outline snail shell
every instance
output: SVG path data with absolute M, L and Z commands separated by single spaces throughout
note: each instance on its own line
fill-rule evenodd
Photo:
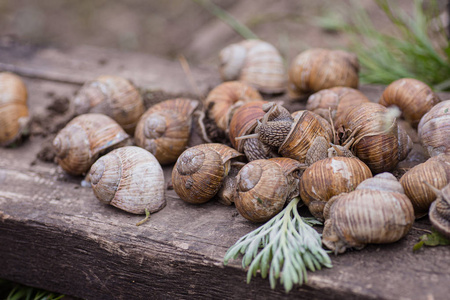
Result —
M 89 112 L 94 113 L 99 113 L 107 115 L 114 119 L 129 134 L 133 134 L 137 123 L 145 110 L 144 103 L 138 90 L 126 79 L 121 77 L 105 75 L 99 77 L 93 81 L 87 82 L 83 86 L 78 92 L 73 101 L 73 107 L 74 111 L 77 115 L 84 114 Z
M 297 56 L 291 64 L 289 71 L 289 77 L 288 90 L 292 98 L 297 98 L 326 89 L 338 86 L 343 86 L 357 88 L 359 81 L 358 72 L 359 74 L 359 63 L 356 55 L 349 52 L 338 50 L 331 50 L 317 48 L 304 51 Z
M 251 85 L 262 92 L 271 94 L 284 92 L 286 85 L 285 71 L 282 57 L 276 48 L 270 44 L 266 42 L 258 40 L 246 40 L 239 43 L 232 44 L 222 49 L 219 55 L 220 61 L 220 72 L 221 76 L 224 81 L 236 80 L 240 80 Z
M 75 175 L 80 175 L 86 173 L 101 153 L 105 153 L 109 150 L 120 147 L 127 143 L 129 138 L 128 134 L 112 119 L 106 115 L 98 114 L 85 114 L 76 117 L 67 124 L 57 135 L 53 141 L 53 147 L 56 153 L 56 159 L 59 165 L 68 173 Z
M 295 159 L 302 163 L 306 161 L 314 161 L 327 157 L 327 150 L 330 143 L 330 134 L 329 127 L 321 125 L 324 120 L 319 120 L 318 115 L 308 111 L 299 111 L 294 114 L 294 118 L 283 106 L 270 102 L 263 110 L 267 111 L 262 120 L 255 128 L 255 133 L 237 137 L 235 140 L 242 140 L 246 139 L 257 138 L 265 145 L 276 148 L 281 156 Z M 321 148 L 326 148 L 323 152 L 324 157 L 309 157 L 308 150 L 312 147 L 317 149 L 316 144 L 323 144 Z
M 414 214 L 412 204 L 405 194 L 401 193 L 402 187 L 392 174 L 388 173 L 381 173 L 372 178 L 367 179 L 358 186 L 355 191 L 336 196 L 329 200 L 324 209 L 325 223 L 322 242 L 327 247 L 337 253 L 343 253 L 347 249 L 353 247 L 359 249 L 370 243 L 392 243 L 399 240 L 407 234 L 413 225 L 414 219 Z
M 433 190 L 428 187 L 424 182 L 426 182 L 438 189 L 442 189 L 446 185 L 450 183 L 450 155 L 441 154 L 441 155 L 436 156 L 429 159 L 425 162 L 417 165 L 410 169 L 401 177 L 400 181 L 405 191 L 405 193 L 411 201 L 413 205 L 416 218 L 424 217 L 428 213 L 431 203 L 436 200 L 436 195 Z
M 25 84 L 19 76 L 8 72 L 2 72 L 0 75 L 0 146 L 6 146 L 14 142 L 19 139 L 28 122 L 29 118 L 28 119 L 29 114 L 27 104 L 27 90 Z
M 295 196 L 296 190 L 298 193 L 298 185 L 289 181 L 285 174 L 285 172 L 280 164 L 272 160 L 254 160 L 244 166 L 239 172 L 237 176 L 237 196 L 235 203 L 238 212 L 245 218 L 253 222 L 265 222 L 281 211 L 288 198 Z
M 222 144 L 210 143 L 212 144 L 203 144 L 192 147 L 184 151 L 179 157 L 172 171 L 172 183 L 175 191 L 181 199 L 189 203 L 198 204 L 206 202 L 212 198 L 220 189 L 224 179 L 228 174 L 232 160 L 243 155 L 232 148 Z
M 141 118 L 135 130 L 135 141 L 136 145 L 145 149 L 151 152 L 161 164 L 169 164 L 175 162 L 180 154 L 185 150 L 188 144 L 190 135 L 192 119 L 192 114 L 199 104 L 196 100 L 178 98 L 178 99 L 167 100 L 156 104 L 147 110 Z
M 394 81 L 386 87 L 379 101 L 379 104 L 386 106 L 396 105 L 402 112 L 404 119 L 409 122 L 412 126 L 416 128 L 422 116 L 426 113 L 435 105 L 440 101 L 439 97 L 434 93 L 428 85 L 418 80 L 410 78 L 405 78 Z
M 164 193 L 165 184 L 163 171 L 160 165 L 154 156 L 147 151 L 141 148 L 133 146 L 128 146 L 116 149 L 98 159 L 92 166 L 89 172 L 89 176 L 95 196 L 102 202 L 111 205 L 128 212 L 136 214 L 145 214 L 146 209 L 151 213 L 161 210 L 166 204 Z
M 258 100 L 262 100 L 262 98 L 258 91 L 244 82 L 234 81 L 229 82 L 225 82 L 215 87 L 208 95 L 205 101 L 205 106 L 209 117 L 214 120 L 218 127 L 223 130 L 227 130 L 230 120 L 235 109 L 240 105 L 247 102 Z
M 398 126 L 395 116 L 392 116 L 387 108 L 379 104 L 373 103 L 361 103 L 349 111 L 345 114 L 335 123 L 335 127 L 339 130 L 344 133 L 348 132 L 353 135 L 355 140 L 352 146 L 353 151 L 357 157 L 367 164 L 373 173 L 379 173 L 391 170 L 396 167 L 399 161 L 404 160 L 412 147 L 412 141 L 401 126 Z M 345 135 L 341 139 L 346 139 L 349 137 Z
M 263 118 L 266 113 L 263 108 L 268 102 L 260 100 L 262 101 L 254 101 L 246 103 L 239 107 L 234 113 L 229 126 L 229 138 L 234 148 L 245 155 L 249 161 L 274 157 L 276 154 L 272 148 L 260 142 L 258 138 L 253 138 L 241 140 L 236 140 L 236 138 L 244 135 L 253 134 L 257 124 L 257 120 Z
M 312 215 L 318 219 L 323 221 L 323 210 L 325 205 L 330 198 L 339 194 L 351 192 L 364 180 L 373 176 L 370 170 L 361 160 L 356 158 L 340 157 L 333 157 L 324 159 L 316 162 L 307 168 L 300 179 L 300 195 L 302 200 L 308 207 Z
M 432 224 L 435 229 L 442 234 L 448 238 L 450 238 L 450 184 L 448 184 L 441 190 L 434 188 L 433 191 L 437 194 L 437 199 L 431 204 L 429 212 L 429 217 Z
M 326 89 L 316 92 L 309 97 L 306 104 L 306 109 L 315 113 L 329 121 L 330 114 L 333 121 L 336 122 L 336 118 L 337 118 L 355 106 L 365 102 L 370 102 L 370 100 L 361 92 L 355 89 L 348 87 L 333 87 L 335 88 Z
M 418 132 L 421 143 L 427 150 L 430 156 L 435 156 L 446 152 L 450 152 L 450 99 L 437 104 L 428 112 L 422 117 L 418 126 Z
M 317 138 L 322 139 L 324 144 L 329 145 L 331 141 L 330 138 L 329 131 L 323 127 L 321 122 L 314 113 L 307 111 L 303 111 L 303 113 L 296 114 L 290 130 L 286 138 L 278 149 L 278 152 L 281 156 L 295 159 L 302 163 L 306 163 L 308 151 L 317 140 Z M 308 155 L 308 160 L 314 161 L 314 159 L 310 160 Z

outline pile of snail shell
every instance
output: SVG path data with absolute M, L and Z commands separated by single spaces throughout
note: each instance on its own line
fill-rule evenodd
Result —
M 165 207 L 164 187 L 165 183 L 161 165 L 174 163 L 188 145 L 191 133 L 193 112 L 199 107 L 199 101 L 185 98 L 169 99 L 151 106 L 146 112 L 141 96 L 136 88 L 127 79 L 116 76 L 104 75 L 83 85 L 72 100 L 72 110 L 76 115 L 56 136 L 53 141 L 53 146 L 56 153 L 56 161 L 65 172 L 72 175 L 86 175 L 86 180 L 92 187 L 95 195 L 101 202 L 109 204 L 128 212 L 136 214 L 153 213 Z
M 242 166 L 230 180 L 234 189 L 234 202 L 239 213 L 251 222 L 263 222 L 269 219 L 288 202 L 290 197 L 299 196 L 317 219 L 325 221 L 327 229 L 323 244 L 339 254 L 350 248 L 359 249 L 369 243 L 392 243 L 404 237 L 411 228 L 415 218 L 419 218 L 427 214 L 436 199 L 447 199 L 432 189 L 442 189 L 448 184 L 450 138 L 448 122 L 448 101 L 442 101 L 426 84 L 414 79 L 404 78 L 396 81 L 387 87 L 376 104 L 358 90 L 358 60 L 350 53 L 313 49 L 303 53 L 291 67 L 288 89 L 298 97 L 308 95 L 305 111 L 289 112 L 280 104 L 257 99 L 246 101 L 221 114 L 226 121 L 218 121 L 229 135 L 231 145 L 246 157 L 248 163 Z M 405 128 L 398 122 L 401 117 L 419 134 L 421 144 L 431 157 L 427 162 L 409 170 L 399 181 L 391 174 L 411 151 L 413 143 Z M 289 181 L 296 186 L 285 186 L 285 182 L 273 173 L 262 176 L 274 159 L 287 159 L 297 162 Z M 309 70 L 317 70 L 324 57 L 333 61 L 332 65 L 345 70 L 335 78 L 349 80 L 336 83 L 322 82 Z M 296 74 L 300 74 L 299 85 L 294 84 Z M 271 200 L 263 199 L 262 195 L 273 195 Z M 364 201 L 365 197 L 374 197 L 372 201 Z M 279 167 L 272 166 L 270 171 L 275 172 Z M 449 218 L 441 209 L 439 215 Z M 336 200 L 341 194 L 346 200 Z M 367 224 L 377 224 L 372 230 Z M 247 190 L 253 195 L 246 199 Z M 423 181 L 431 181 L 429 188 Z M 393 232 L 384 232 L 388 226 Z M 353 227 L 355 220 L 361 223 Z M 330 78 L 338 72 L 328 74 Z M 278 182 L 275 188 L 271 182 Z M 382 213 L 372 213 L 381 209 Z M 350 215 L 353 219 L 344 219 Z M 371 181 L 373 174 L 376 180 Z
M 325 222 L 323 245 L 340 254 L 349 248 L 360 248 L 369 243 L 388 243 L 397 241 L 408 233 L 415 219 L 429 214 L 434 226 L 444 233 L 450 222 L 448 189 L 450 177 L 450 100 L 442 102 L 427 85 L 415 79 L 400 79 L 387 86 L 378 103 L 372 102 L 358 90 L 358 60 L 352 53 L 322 49 L 310 49 L 299 54 L 290 66 L 289 77 L 285 75 L 283 60 L 276 48 L 266 42 L 252 40 L 230 45 L 220 53 L 220 73 L 225 82 L 212 89 L 204 101 L 180 98 L 167 100 L 146 109 L 137 89 L 126 79 L 114 76 L 102 76 L 82 86 L 71 104 L 76 116 L 53 140 L 59 166 L 70 175 L 87 175 L 97 199 L 131 213 L 156 212 L 165 206 L 164 190 L 165 184 L 161 165 L 174 164 L 172 171 L 172 185 L 179 198 L 190 204 L 202 204 L 214 198 L 227 205 L 234 204 L 240 215 L 252 222 L 264 222 L 277 215 L 292 198 L 300 197 L 313 216 Z M 229 138 L 230 144 L 208 143 L 188 148 L 194 112 L 200 109 Z M 417 131 L 423 147 L 432 158 L 406 172 L 399 182 L 391 173 L 412 149 L 412 140 L 397 120 L 402 117 Z M 281 103 L 265 101 L 260 93 L 282 93 L 287 89 L 291 98 L 307 97 L 305 110 L 290 112 Z M 5 99 L 17 99 L 21 109 L 26 106 L 26 92 L 18 82 L 14 97 L 0 95 L 0 110 L 7 106 Z M 0 144 L 8 143 L 17 133 L 0 133 Z M 28 112 L 16 112 L 23 118 Z M 21 128 L 20 120 L 15 126 Z

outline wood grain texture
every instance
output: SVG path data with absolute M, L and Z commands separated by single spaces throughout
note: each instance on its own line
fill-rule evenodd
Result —
M 268 279 L 254 278 L 250 284 L 246 284 L 246 272 L 240 268 L 240 261 L 231 261 L 230 266 L 223 266 L 222 259 L 228 248 L 241 236 L 257 227 L 239 215 L 234 206 L 223 206 L 214 200 L 202 205 L 190 205 L 180 200 L 172 190 L 167 191 L 167 207 L 151 216 L 150 221 L 139 227 L 134 224 L 143 218 L 100 203 L 89 188 L 80 187 L 81 178 L 65 175 L 57 165 L 35 160 L 45 138 L 33 137 L 17 148 L 0 148 L 0 277 L 38 287 L 87 299 L 235 298 L 270 299 L 279 298 L 316 299 L 447 299 L 450 289 L 450 247 L 426 248 L 412 254 L 412 247 L 430 226 L 427 218 L 419 220 L 408 235 L 397 243 L 386 245 L 370 245 L 361 251 L 355 251 L 332 257 L 333 268 L 309 274 L 308 283 L 286 294 L 279 284 L 276 290 L 270 290 Z M 31 54 L 0 52 L 0 68 L 5 64 L 30 68 L 34 78 L 26 77 L 25 81 L 30 92 L 30 107 L 33 113 L 45 114 L 49 100 L 48 93 L 70 97 L 77 89 L 81 81 L 91 79 L 98 70 L 98 64 L 76 55 L 78 50 L 37 50 Z M 159 76 L 141 63 L 128 69 L 129 74 L 149 84 Z M 185 80 L 183 71 L 173 62 L 160 62 L 174 75 L 170 84 Z M 42 70 L 66 75 L 70 80 L 62 82 L 42 75 Z M 363 87 L 363 92 L 368 91 L 369 98 L 376 100 L 382 91 L 382 87 Z M 161 74 L 161 81 L 154 81 L 155 87 L 165 91 L 174 92 Z M 108 56 L 111 64 L 123 64 L 124 56 Z M 127 59 L 141 61 L 149 58 L 140 54 L 127 54 Z M 412 154 L 410 160 L 414 163 L 424 159 L 420 151 Z M 195 69 L 193 73 L 199 72 L 215 77 L 214 69 Z M 193 93 L 187 83 L 175 93 Z M 291 111 L 305 105 L 286 102 Z M 166 181 L 170 178 L 171 166 L 164 168 Z M 110 53 L 101 49 L 90 49 L 95 53 Z M 4 60 L 16 56 L 14 60 Z M 306 209 L 300 211 L 305 216 Z

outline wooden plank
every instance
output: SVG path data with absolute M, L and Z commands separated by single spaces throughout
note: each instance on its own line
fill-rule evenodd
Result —
M 66 175 L 54 164 L 35 160 L 46 138 L 35 136 L 20 147 L 12 149 L 0 148 L 0 277 L 87 299 L 141 299 L 170 297 L 183 298 L 247 298 L 354 299 L 358 298 L 379 299 L 446 299 L 450 290 L 450 249 L 446 247 L 427 248 L 412 254 L 412 246 L 430 225 L 427 218 L 418 221 L 411 232 L 399 242 L 388 245 L 370 245 L 363 250 L 332 257 L 334 268 L 310 274 L 308 283 L 286 295 L 280 286 L 271 291 L 267 280 L 256 278 L 247 286 L 245 271 L 241 269 L 239 261 L 232 261 L 230 266 L 222 266 L 222 259 L 226 251 L 239 237 L 257 227 L 241 217 L 233 207 L 222 206 L 216 201 L 197 206 L 187 204 L 180 200 L 173 191 L 167 191 L 167 207 L 151 216 L 151 221 L 137 228 L 134 224 L 142 218 L 102 204 L 96 200 L 90 189 L 80 187 L 81 178 Z M 0 53 L 0 62 L 12 66 L 27 66 L 34 79 L 25 78 L 30 93 L 30 106 L 33 113 L 50 114 L 46 108 L 54 97 L 70 97 L 84 80 L 90 79 L 101 73 L 96 62 L 73 54 L 81 50 L 66 51 L 52 50 L 52 56 L 45 50 L 38 50 L 20 59 L 19 54 Z M 193 93 L 188 83 L 178 90 L 172 90 L 169 84 L 145 79 L 158 78 L 169 80 L 163 75 L 156 75 L 150 70 L 146 73 L 137 64 L 128 70 L 130 76 L 167 93 Z M 169 72 L 179 74 L 172 77 L 171 85 L 186 78 L 177 63 L 163 62 Z M 139 54 L 119 54 L 111 59 L 111 65 L 117 61 L 151 59 Z M 382 87 L 366 87 L 362 89 L 375 101 L 382 91 Z M 57 81 L 41 72 L 44 64 L 50 74 L 62 74 L 71 80 Z M 214 69 L 194 69 L 192 73 L 214 78 Z M 294 109 L 305 104 L 287 102 L 289 108 Z M 170 178 L 171 166 L 164 168 L 166 180 Z M 109 53 L 108 50 L 95 49 L 94 53 Z M 71 70 L 79 65 L 81 72 Z

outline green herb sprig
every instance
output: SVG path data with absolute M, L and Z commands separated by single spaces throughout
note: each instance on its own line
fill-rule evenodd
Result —
M 262 279 L 269 276 L 270 285 L 273 290 L 276 286 L 277 278 L 288 293 L 292 289 L 294 284 L 302 284 L 307 281 L 307 269 L 314 271 L 319 270 L 324 266 L 330 268 L 332 267 L 331 261 L 327 253 L 321 246 L 321 237 L 319 233 L 310 226 L 321 223 L 312 218 L 303 218 L 298 214 L 297 206 L 300 198 L 294 198 L 287 206 L 286 208 L 262 226 L 240 238 L 227 252 L 224 258 L 225 266 L 231 258 L 235 259 L 241 254 L 243 254 L 242 265 L 244 269 L 248 267 L 247 278 L 247 283 L 260 271 Z

